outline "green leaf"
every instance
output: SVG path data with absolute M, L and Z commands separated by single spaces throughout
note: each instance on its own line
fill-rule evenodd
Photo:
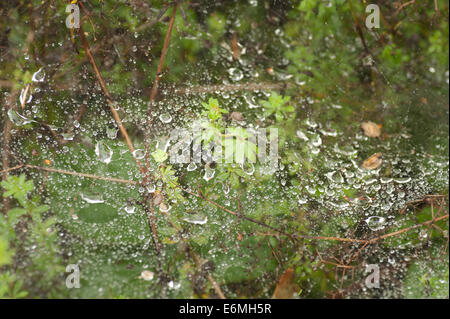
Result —
M 25 175 L 21 174 L 19 177 L 15 176 L 8 176 L 7 180 L 1 182 L 1 186 L 7 191 L 3 195 L 3 197 L 8 197 L 12 195 L 15 199 L 19 200 L 25 198 L 28 193 L 34 190 L 33 181 L 25 181 Z
M 40 206 L 33 208 L 32 212 L 38 214 L 44 213 L 45 212 L 49 210 L 51 208 L 47 205 L 40 205 Z
M 11 263 L 13 254 L 13 251 L 9 250 L 9 246 L 8 242 L 4 237 L 0 237 L 0 267 L 4 265 Z
M 158 149 L 151 153 L 156 162 L 161 163 L 168 159 L 168 154 L 162 150 L 160 149 Z
M 21 208 L 13 208 L 8 211 L 8 217 L 11 224 L 11 225 L 15 225 L 20 216 L 24 215 L 28 212 L 25 209 Z

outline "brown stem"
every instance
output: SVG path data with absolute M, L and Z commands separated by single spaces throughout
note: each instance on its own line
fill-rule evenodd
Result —
M 141 173 L 145 173 L 145 170 L 140 161 L 140 160 L 135 157 L 134 152 L 135 150 L 131 140 L 125 127 L 124 127 L 119 115 L 114 106 L 114 103 L 98 68 L 94 58 L 90 50 L 89 45 L 87 41 L 83 31 L 81 27 L 79 29 L 79 34 L 84 48 L 90 62 L 93 68 L 98 81 L 101 87 L 102 91 L 106 98 L 108 104 L 115 120 L 125 140 L 127 145 L 135 160 L 140 169 Z
M 206 201 L 221 209 L 230 214 L 249 221 L 270 229 L 276 231 L 281 234 L 289 237 L 295 240 L 301 239 L 334 241 L 345 242 L 362 243 L 367 244 L 371 244 L 380 240 L 401 234 L 417 228 L 432 224 L 436 223 L 435 222 L 449 218 L 448 214 L 428 221 L 423 223 L 419 224 L 391 233 L 370 239 L 363 239 L 347 238 L 324 236 L 312 236 L 293 234 L 288 234 L 279 229 L 254 219 L 245 216 L 230 210 L 227 208 L 203 196 L 186 190 L 183 190 L 190 194 Z
M 295 240 L 297 236 L 286 233 L 281 230 L 254 219 L 241 214 L 235 212 L 201 195 L 185 190 L 184 191 L 190 194 L 206 201 L 221 209 L 226 212 L 239 218 L 241 218 L 251 222 L 267 228 L 275 231 L 281 234 L 289 237 Z
M 156 226 L 155 212 L 154 211 L 153 204 L 150 197 L 145 201 L 148 205 L 145 205 L 145 210 L 147 214 L 148 223 L 150 230 L 152 234 L 153 241 L 157 252 L 158 254 L 160 251 L 159 240 L 157 231 Z
M 362 28 L 357 17 L 352 3 L 351 0 L 347 0 L 348 5 L 349 4 L 351 12 L 352 12 L 353 19 L 355 23 L 357 31 L 358 34 L 362 42 L 364 48 L 367 54 L 371 53 L 370 52 L 366 43 L 366 42 Z
M 165 38 L 158 67 L 156 73 L 150 97 L 149 103 L 148 118 L 150 118 L 152 107 L 153 102 L 156 97 L 158 90 L 158 86 L 165 58 L 170 42 L 170 38 L 172 31 L 178 6 L 178 2 L 174 6 L 171 19 L 170 20 L 167 32 Z M 147 212 L 148 220 L 152 233 L 155 246 L 157 251 L 159 252 L 160 248 L 159 248 L 157 231 L 156 226 L 155 216 L 152 199 L 150 195 L 147 200 L 147 205 L 148 207 Z M 150 166 L 149 158 L 149 154 L 150 150 L 148 145 L 149 137 L 149 129 L 145 130 L 145 135 L 146 147 L 145 145 L 146 152 L 145 159 L 146 163 L 146 167 L 143 172 L 147 172 Z M 143 184 L 146 184 L 148 180 L 148 176 L 144 176 Z
M 4 174 L 11 171 L 14 171 L 23 167 L 25 166 L 23 164 L 19 164 L 21 165 L 18 165 L 14 167 L 9 168 L 1 170 L 0 173 L 0 174 Z
M 207 276 L 208 279 L 216 292 L 220 299 L 227 299 L 220 287 L 214 279 L 210 273 L 208 273 Z M 197 253 L 196 253 L 191 250 L 193 258 L 198 268 L 201 268 L 202 264 L 202 263 Z
M 369 243 L 373 243 L 380 240 L 384 239 L 401 234 L 412 230 L 418 228 L 429 225 L 442 220 L 447 219 L 449 218 L 449 214 L 447 214 L 430 220 L 419 224 L 414 225 L 410 227 L 402 229 L 401 230 L 386 234 L 366 241 Z
M 174 6 L 168 28 L 165 38 L 158 67 L 156 73 L 155 78 L 151 92 L 149 102 L 149 109 L 147 115 L 149 127 L 145 132 L 146 150 L 145 160 L 146 162 L 146 169 L 148 170 L 150 165 L 149 156 L 149 148 L 148 144 L 150 132 L 149 131 L 152 123 L 152 119 L 151 115 L 153 103 L 156 97 L 158 91 L 158 87 L 160 79 L 160 75 L 163 67 L 166 54 L 169 46 L 170 40 L 171 35 L 175 19 L 177 9 L 179 4 L 177 2 Z M 147 178 L 145 178 L 144 183 L 147 182 Z
M 160 79 L 160 74 L 161 74 L 165 58 L 169 45 L 172 31 L 175 19 L 177 9 L 179 4 L 177 3 L 174 7 L 165 38 L 161 55 L 155 78 L 152 89 L 150 97 L 150 108 L 148 113 L 150 114 L 151 110 L 151 105 L 154 100 L 156 97 L 158 90 L 158 86 Z

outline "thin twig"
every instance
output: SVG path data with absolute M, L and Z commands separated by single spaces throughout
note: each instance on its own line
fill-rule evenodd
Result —
M 400 12 L 401 11 L 406 7 L 410 5 L 415 3 L 415 0 L 410 0 L 412 1 L 409 1 L 398 6 L 397 10 L 395 14 L 396 17 Z
M 165 38 L 161 55 L 155 78 L 152 89 L 150 97 L 150 107 L 148 113 L 150 114 L 152 110 L 151 107 L 153 102 L 156 97 L 158 91 L 158 87 L 163 66 L 166 54 L 169 46 L 170 40 L 171 35 L 175 19 L 177 8 L 178 10 L 178 2 L 174 7 Z
M 449 214 L 442 216 L 438 217 L 423 223 L 419 224 L 391 233 L 370 239 L 363 239 L 347 238 L 327 236 L 311 236 L 295 234 L 288 234 L 279 229 L 259 221 L 240 214 L 233 211 L 199 194 L 188 191 L 184 189 L 184 191 L 190 194 L 206 201 L 221 209 L 230 214 L 249 221 L 270 229 L 276 231 L 281 234 L 289 237 L 296 240 L 300 239 L 319 240 L 333 241 L 346 242 L 361 243 L 366 244 L 371 244 L 380 240 L 384 239 L 404 233 L 420 227 L 422 227 L 449 218 Z
M 112 98 L 100 73 L 94 58 L 90 50 L 89 45 L 82 29 L 80 25 L 79 34 L 84 48 L 90 62 L 93 68 L 98 81 L 105 96 L 108 104 L 115 120 L 121 132 L 125 139 L 127 145 L 130 151 L 141 171 L 141 173 L 145 173 L 145 170 L 140 161 L 140 160 L 135 157 L 135 149 L 125 127 L 124 127 L 119 115 L 115 108 L 115 106 Z
M 75 176 L 89 178 L 93 179 L 119 183 L 124 184 L 136 185 L 140 183 L 139 182 L 131 180 L 120 179 L 118 178 L 106 177 L 90 174 L 71 171 L 53 168 L 47 167 L 42 167 L 33 165 L 25 164 L 26 165 L 16 166 L 15 170 L 22 167 L 39 170 L 49 172 Z
M 194 94 L 207 93 L 241 91 L 257 91 L 262 90 L 266 91 L 273 90 L 282 90 L 293 87 L 293 84 L 289 83 L 244 83 L 242 84 L 236 84 L 214 85 L 198 86 L 175 88 L 171 93 L 183 95 L 184 94 Z
M 259 221 L 241 214 L 235 212 L 199 194 L 198 194 L 182 189 L 186 192 L 192 195 L 204 200 L 221 209 L 226 212 L 239 218 L 241 218 L 251 222 L 267 228 L 275 231 L 290 238 L 295 239 L 296 235 L 289 234 L 275 227 L 271 226 Z
M 150 97 L 148 114 L 150 117 L 152 108 L 152 104 L 157 94 L 160 77 L 165 58 L 170 42 L 170 38 L 172 31 L 178 6 L 178 3 L 176 3 L 173 8 L 172 16 L 170 20 L 167 32 L 165 38 L 158 67 L 156 73 Z M 148 216 L 148 220 L 152 231 L 156 249 L 159 253 L 158 235 L 157 234 L 155 216 L 152 199 L 150 195 L 147 201 L 147 205 L 149 210 L 147 212 Z M 148 143 L 149 139 L 149 130 L 145 130 L 145 135 L 146 147 L 145 145 L 146 154 L 145 155 L 146 167 L 141 169 L 145 174 L 149 169 L 150 165 L 149 156 L 149 152 L 150 152 Z M 145 176 L 143 181 L 144 185 L 148 180 L 148 176 Z
M 147 214 L 148 224 L 150 228 L 151 234 L 152 232 L 152 237 L 157 253 L 161 253 L 160 252 L 159 240 L 156 227 L 156 223 L 155 214 L 152 201 L 151 202 L 151 198 L 150 198 L 145 201 L 147 206 L 145 208 Z
M 208 273 L 207 276 L 208 279 L 216 292 L 220 299 L 227 299 L 220 287 L 214 279 L 210 273 Z M 202 264 L 202 263 L 198 255 L 194 252 L 192 252 L 193 257 L 196 264 L 198 268 L 201 268 Z
M 21 168 L 25 166 L 23 164 L 19 164 L 21 165 L 18 165 L 14 167 L 8 168 L 0 171 L 0 174 L 4 174 L 8 172 L 16 170 Z M 5 176 L 4 176 L 5 178 L 7 177 Z
M 357 32 L 360 38 L 364 48 L 364 49 L 368 55 L 370 52 L 367 45 L 362 28 L 357 17 L 351 0 L 347 0 L 347 4 L 348 3 L 356 26 Z
M 366 241 L 370 243 L 370 244 L 380 240 L 384 239 L 401 234 L 412 230 L 418 228 L 429 225 L 442 220 L 447 219 L 449 218 L 449 214 L 448 214 L 432 219 L 428 221 L 405 228 L 398 231 L 397 231 L 383 235 Z
M 153 107 L 153 103 L 156 97 L 158 91 L 158 87 L 162 70 L 164 63 L 165 57 L 169 46 L 170 40 L 171 35 L 175 19 L 176 13 L 178 7 L 178 3 L 176 3 L 173 8 L 172 15 L 169 24 L 168 29 L 166 34 L 160 59 L 153 84 L 149 100 L 149 108 L 147 113 L 148 123 L 150 128 L 152 123 L 152 118 L 151 114 Z M 148 142 L 150 133 L 148 128 L 145 132 L 146 148 L 146 153 L 145 158 L 146 164 L 146 168 L 148 171 L 150 165 L 149 156 L 149 151 Z

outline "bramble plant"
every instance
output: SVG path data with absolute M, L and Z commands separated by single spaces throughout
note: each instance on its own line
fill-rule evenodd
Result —
M 292 105 L 287 105 L 291 98 L 288 96 L 283 97 L 275 92 L 272 92 L 267 101 L 263 100 L 260 100 L 260 104 L 264 107 L 265 110 L 263 114 L 267 117 L 274 115 L 277 121 L 283 121 L 287 117 L 293 116 L 287 114 L 292 113 L 296 110 Z
M 2 279 L 0 287 L 0 297 L 19 298 L 26 297 L 30 292 L 21 289 L 28 287 L 31 291 L 32 280 L 45 280 L 49 291 L 55 291 L 62 282 L 56 282 L 57 286 L 53 286 L 56 278 L 61 278 L 64 270 L 61 264 L 61 258 L 58 254 L 56 227 L 57 220 L 53 217 L 44 218 L 43 214 L 49 210 L 49 205 L 40 205 L 40 199 L 38 195 L 30 197 L 34 188 L 33 181 L 26 179 L 25 175 L 11 176 L 0 184 L 5 190 L 3 198 L 13 197 L 20 206 L 8 210 L 6 216 L 0 215 L 0 267 L 4 265 L 5 272 L 1 273 Z M 28 256 L 29 260 L 22 260 L 19 264 L 17 253 L 12 247 L 21 247 L 22 240 L 30 243 L 35 251 Z M 20 269 L 23 264 L 27 265 L 25 269 Z M 19 236 L 18 231 L 23 233 Z

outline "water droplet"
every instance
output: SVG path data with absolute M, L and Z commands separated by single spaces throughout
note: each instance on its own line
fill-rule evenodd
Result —
M 101 195 L 97 194 L 81 194 L 81 198 L 86 202 L 91 204 L 104 203 L 104 200 Z
M 411 177 L 405 177 L 401 178 L 394 178 L 393 180 L 397 183 L 402 184 L 407 183 L 411 181 Z
M 117 137 L 118 129 L 115 127 L 111 128 L 107 128 L 106 130 L 106 133 L 108 137 L 108 138 L 113 139 L 115 139 Z
M 244 76 L 243 72 L 239 69 L 235 68 L 230 68 L 228 71 L 230 75 L 231 80 L 234 82 L 240 81 Z
M 164 213 L 168 212 L 170 211 L 172 207 L 170 205 L 166 205 L 166 204 L 162 202 L 162 203 L 159 204 L 160 211 Z
M 203 177 L 204 180 L 207 181 L 211 180 L 213 178 L 215 174 L 215 170 L 210 167 L 209 165 L 205 165 L 205 173 Z
M 33 74 L 32 79 L 33 82 L 43 82 L 45 78 L 45 73 L 42 67 L 39 70 Z
M 9 109 L 7 113 L 10 120 L 13 124 L 17 126 L 22 126 L 35 121 L 31 120 L 12 109 Z
M 168 284 L 169 289 L 175 290 L 180 288 L 181 287 L 181 283 L 177 283 L 173 281 L 170 281 Z
M 330 181 L 337 183 L 342 183 L 344 182 L 344 178 L 342 176 L 339 171 L 334 171 L 326 174 Z
M 131 214 L 135 213 L 136 207 L 134 206 L 125 206 L 124 209 L 126 213 Z
M 187 167 L 187 171 L 194 171 L 197 167 L 197 165 L 193 162 L 191 162 Z
M 207 216 L 203 216 L 198 214 L 199 215 L 195 215 L 184 218 L 182 219 L 185 221 L 192 224 L 203 225 L 207 223 L 208 219 L 208 217 Z
M 317 135 L 313 137 L 311 141 L 311 145 L 315 147 L 319 147 L 322 143 L 322 140 L 320 136 L 318 135 Z
M 19 99 L 20 103 L 22 106 L 31 102 L 33 97 L 31 93 L 31 90 L 29 86 L 26 87 L 21 90 L 21 91 Z
M 95 148 L 95 152 L 97 156 L 100 161 L 107 164 L 111 162 L 112 154 L 113 156 L 113 151 L 107 146 L 105 142 L 101 141 L 98 141 Z
M 64 140 L 68 141 L 72 141 L 74 139 L 75 135 L 74 133 L 62 133 L 61 135 Z
M 165 114 L 161 114 L 159 118 L 161 122 L 166 123 L 166 124 L 171 122 L 172 120 L 172 116 L 170 114 L 166 113 Z
M 241 167 L 247 175 L 253 175 L 253 174 L 255 170 L 255 168 L 253 164 L 251 163 L 245 163 L 240 165 Z
M 299 138 L 305 141 L 308 141 L 309 139 L 301 130 L 297 130 L 297 132 L 296 133 Z
M 377 231 L 385 228 L 385 219 L 384 217 L 376 216 L 372 216 L 368 218 L 365 221 L 370 229 L 373 231 Z
M 147 187 L 147 191 L 150 193 L 154 193 L 156 189 L 156 185 L 154 183 L 150 183 Z
M 133 152 L 133 156 L 137 159 L 142 159 L 144 158 L 146 153 L 145 150 L 141 149 L 137 149 Z
M 316 189 L 316 188 L 309 185 L 304 188 L 309 192 L 307 193 L 310 193 L 311 195 L 315 195 L 317 190 Z

